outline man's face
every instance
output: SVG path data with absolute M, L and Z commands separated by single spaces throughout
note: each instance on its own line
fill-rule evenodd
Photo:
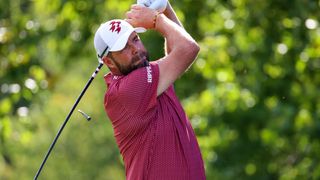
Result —
M 141 67 L 144 67 L 148 65 L 149 58 L 148 53 L 136 32 L 133 32 L 130 36 L 127 43 L 125 47 L 120 51 L 110 53 L 110 55 L 109 56 L 114 63 L 118 70 L 122 75 L 126 75 L 133 71 L 133 70 L 137 69 Z

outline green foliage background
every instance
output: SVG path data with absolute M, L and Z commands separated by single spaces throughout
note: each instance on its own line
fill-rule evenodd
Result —
M 176 82 L 176 89 L 196 132 L 205 163 L 207 179 L 320 179 L 320 44 L 320 0 L 202 0 L 181 0 L 171 2 L 186 29 L 201 44 L 201 51 L 197 60 L 189 71 Z M 32 179 L 56 133 L 83 87 L 98 64 L 93 46 L 93 36 L 100 23 L 113 18 L 124 18 L 124 14 L 135 1 L 129 0 L 94 0 L 90 1 L 80 0 L 1 0 L 0 8 L 0 179 Z M 92 116 L 93 120 L 87 123 L 79 113 L 74 113 L 47 162 L 39 179 L 125 179 L 123 165 L 113 137 L 112 127 L 103 109 L 103 95 L 106 88 L 103 80 L 103 76 L 108 70 L 104 67 L 83 98 L 78 107 Z M 156 33 L 151 31 L 141 36 L 153 60 L 163 55 L 163 39 Z

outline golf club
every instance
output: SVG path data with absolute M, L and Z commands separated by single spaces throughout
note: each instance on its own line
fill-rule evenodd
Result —
M 82 97 L 85 93 L 87 89 L 102 67 L 103 66 L 103 62 L 102 62 L 100 57 L 98 66 L 87 83 L 77 99 L 69 113 L 66 118 L 64 122 L 60 128 L 51 145 L 41 165 L 34 178 L 34 180 L 38 180 L 37 179 L 41 172 L 51 152 L 59 137 L 61 133 L 71 116 L 74 110 L 80 101 Z M 88 121 L 92 118 L 83 112 L 83 111 L 79 110 L 79 111 Z

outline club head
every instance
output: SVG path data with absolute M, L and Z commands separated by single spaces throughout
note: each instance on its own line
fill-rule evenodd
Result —
M 82 114 L 86 119 L 88 121 L 92 120 L 91 119 L 91 117 L 84 112 L 82 110 L 78 109 L 78 112 Z

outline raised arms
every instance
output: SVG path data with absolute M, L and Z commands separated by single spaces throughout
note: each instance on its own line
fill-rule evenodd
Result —
M 144 27 L 148 29 L 153 29 L 159 32 L 166 39 L 167 53 L 158 63 L 159 65 L 160 75 L 158 87 L 157 91 L 157 95 L 161 94 L 180 76 L 185 72 L 195 59 L 199 51 L 199 46 L 191 36 L 184 30 L 179 21 L 176 17 L 173 10 L 169 4 L 164 14 L 157 15 L 156 11 L 142 6 L 134 5 L 130 8 L 132 9 L 127 14 L 127 21 L 131 24 L 136 27 Z M 172 21 L 170 18 L 176 18 L 177 22 Z M 169 19 L 165 14 L 169 15 Z M 174 17 L 171 14 L 174 13 Z

